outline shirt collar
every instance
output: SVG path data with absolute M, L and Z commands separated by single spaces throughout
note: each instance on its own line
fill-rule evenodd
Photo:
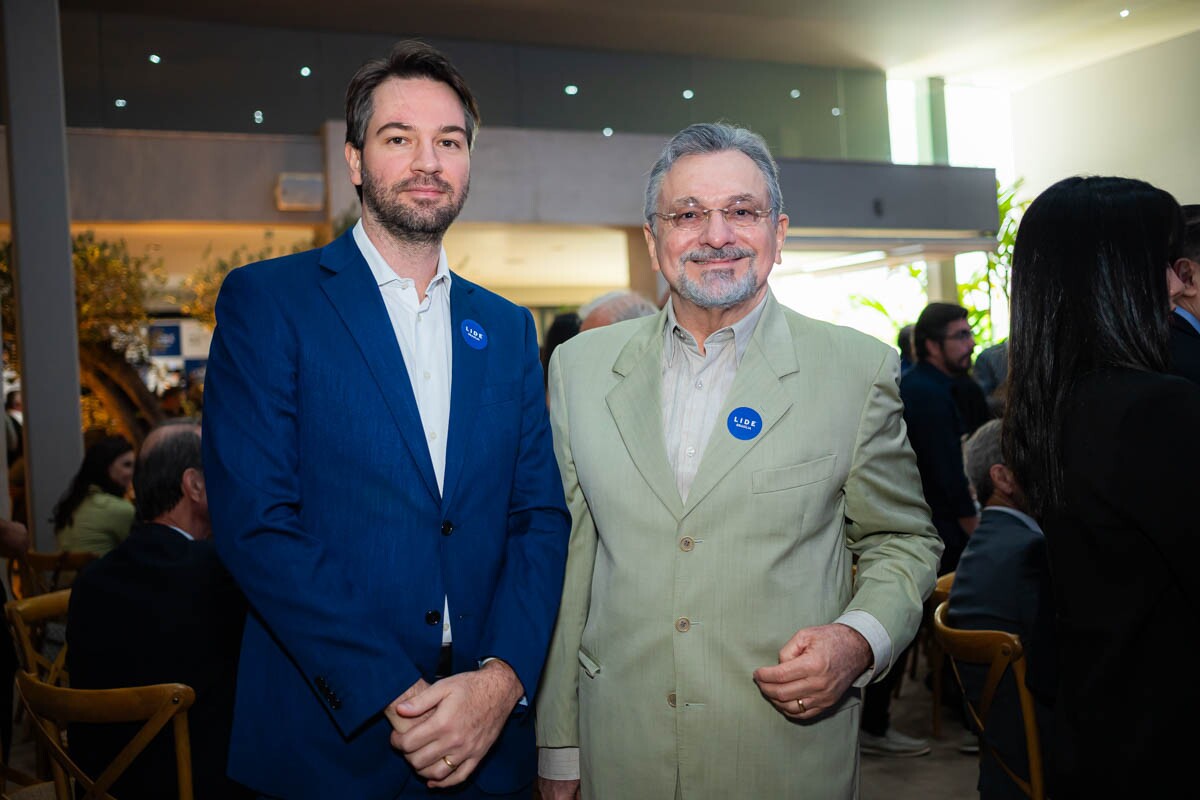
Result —
M 1006 513 L 1015 517 L 1021 521 L 1032 530 L 1040 534 L 1044 534 L 1039 524 L 1029 515 L 1017 509 L 1005 506 L 989 506 L 985 507 L 984 511 L 994 511 Z
M 194 537 L 186 531 L 176 526 L 168 524 L 162 523 L 164 526 L 172 529 L 180 534 L 190 541 L 195 541 Z
M 402 278 L 395 273 L 366 234 L 361 218 L 353 228 L 353 238 L 379 286 L 383 286 L 394 281 L 412 284 L 411 279 Z M 431 293 L 436 287 L 444 285 L 448 290 L 452 279 L 444 246 L 440 250 L 437 270 L 425 294 Z
M 1174 312 L 1185 320 L 1200 334 L 1200 319 L 1187 310 L 1180 306 L 1176 306 Z
M 732 335 L 734 342 L 736 364 L 739 365 L 752 338 L 765 308 L 766 293 L 763 298 L 747 315 L 732 324 L 712 333 L 705 342 L 712 341 L 720 335 Z M 692 334 L 678 324 L 673 308 L 673 297 L 666 301 L 664 355 L 668 365 L 672 363 L 677 347 L 687 346 L 698 350 L 698 346 Z

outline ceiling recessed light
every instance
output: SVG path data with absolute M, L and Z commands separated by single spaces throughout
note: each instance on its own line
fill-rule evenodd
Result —
M 113 105 L 117 108 L 125 108 L 128 102 L 123 98 L 116 98 Z
M 263 111 L 259 110 L 255 110 L 253 114 L 253 119 L 256 124 L 262 124 L 264 119 Z
M 792 89 L 789 94 L 792 99 L 796 99 L 800 97 L 801 93 L 799 89 Z
M 1120 18 L 1127 18 L 1130 14 L 1130 9 L 1122 9 L 1119 13 Z
M 831 114 L 835 117 L 839 117 L 842 113 L 842 110 L 838 107 L 833 107 L 831 110 Z
M 312 71 L 310 67 L 306 66 L 302 66 L 299 71 L 299 74 L 303 77 L 307 77 L 311 75 Z
M 606 127 L 601 130 L 604 137 L 611 137 L 615 131 L 610 127 Z
M 149 62 L 155 64 L 159 64 L 161 61 L 161 57 L 157 54 L 150 54 L 148 57 Z
M 564 87 L 565 94 L 572 96 L 578 94 L 579 90 L 578 86 L 571 84 Z
M 688 100 L 692 99 L 695 95 L 694 91 L 690 89 L 685 89 L 682 93 L 683 99 Z

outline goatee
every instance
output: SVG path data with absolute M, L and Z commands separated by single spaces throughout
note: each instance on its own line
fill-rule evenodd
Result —
M 469 191 L 469 179 L 464 184 L 460 193 L 456 196 L 451 185 L 438 175 L 430 175 L 423 178 L 416 177 L 385 187 L 376 182 L 371 172 L 364 167 L 362 188 L 364 204 L 379 224 L 392 236 L 399 241 L 418 246 L 429 246 L 439 244 L 447 230 L 460 213 Z M 434 201 L 407 203 L 401 199 L 403 192 L 421 188 L 432 188 L 445 193 L 450 202 Z

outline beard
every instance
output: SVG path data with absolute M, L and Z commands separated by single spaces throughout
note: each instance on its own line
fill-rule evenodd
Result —
M 364 164 L 362 170 L 362 188 L 364 205 L 384 229 L 399 241 L 423 246 L 440 244 L 445 232 L 461 212 L 469 191 L 469 177 L 459 194 L 455 195 L 452 186 L 436 174 L 423 177 L 415 177 L 387 186 L 382 186 Z M 406 203 L 402 198 L 402 192 L 417 188 L 435 188 L 445 193 L 444 199 Z
M 672 287 L 682 298 L 701 308 L 729 308 L 740 304 L 755 296 L 759 288 L 754 267 L 755 252 L 745 248 L 725 247 L 727 248 L 689 251 L 680 257 L 676 285 Z M 688 275 L 686 267 L 689 261 L 703 264 L 707 261 L 734 260 L 744 258 L 750 259 L 750 266 L 739 278 L 734 268 L 710 269 L 701 272 L 698 280 L 694 280 Z

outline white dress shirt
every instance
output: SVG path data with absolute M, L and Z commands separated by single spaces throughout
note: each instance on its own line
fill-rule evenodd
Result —
M 401 277 L 394 272 L 366 234 L 360 219 L 353 229 L 353 236 L 378 285 L 409 376 L 439 490 L 443 490 L 451 394 L 452 352 L 450 297 L 451 276 L 444 247 L 440 252 L 437 270 L 426 291 L 424 299 L 419 297 L 413 279 Z M 449 644 L 452 639 L 448 598 L 444 602 L 443 625 L 443 644 Z

